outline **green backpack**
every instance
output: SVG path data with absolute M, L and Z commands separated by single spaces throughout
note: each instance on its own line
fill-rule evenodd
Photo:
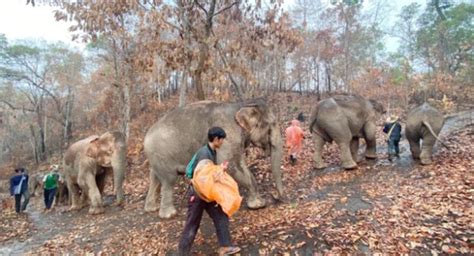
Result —
M 193 177 L 193 172 L 195 165 L 197 154 L 196 152 L 186 167 L 186 177 L 190 179 L 194 178 Z
M 192 158 L 186 167 L 185 172 L 186 177 L 190 179 L 194 178 L 193 177 L 193 173 L 194 169 L 195 168 L 197 164 L 196 160 L 198 152 L 196 152 L 193 156 Z M 206 149 L 211 153 L 208 147 L 206 145 Z

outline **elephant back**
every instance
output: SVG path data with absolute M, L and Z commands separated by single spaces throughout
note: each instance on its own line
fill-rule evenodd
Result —
M 438 135 L 441 130 L 444 122 L 444 118 L 441 112 L 436 109 L 429 104 L 425 102 L 425 103 L 411 110 L 407 116 L 407 120 L 406 127 L 407 136 L 418 136 L 422 137 L 427 131 L 423 126 L 423 122 L 426 122 L 430 124 L 434 132 Z
M 63 158 L 63 164 L 65 169 L 74 166 L 74 165 L 79 154 L 83 154 L 88 144 L 93 140 L 99 138 L 99 136 L 95 135 L 86 138 L 78 141 L 69 146 L 69 147 L 66 151 Z
M 227 132 L 229 140 L 233 138 L 233 133 L 237 133 L 240 129 L 233 119 L 235 114 L 239 108 L 237 104 L 225 103 L 220 103 L 209 101 L 194 103 L 174 109 L 166 114 L 155 123 L 147 132 L 144 139 L 144 147 L 145 153 L 150 161 L 162 164 L 169 164 L 171 168 L 175 168 L 177 163 L 186 164 L 198 149 L 207 142 L 207 130 L 213 126 L 221 126 Z
M 208 129 L 214 126 L 222 127 L 226 131 L 227 137 L 221 152 L 232 152 L 237 153 L 236 147 L 240 148 L 240 146 L 245 144 L 244 129 L 237 122 L 236 115 L 242 108 L 249 107 L 258 108 L 258 112 L 265 117 L 265 121 L 259 128 L 272 122 L 276 123 L 275 119 L 267 104 L 261 99 L 243 102 L 223 103 L 208 101 L 203 101 L 176 108 L 166 114 L 155 123 L 147 132 L 144 139 L 144 147 L 145 153 L 150 162 L 171 169 L 177 169 L 180 173 L 195 152 L 207 142 L 207 135 Z
M 353 134 L 358 134 L 366 122 L 375 122 L 378 117 L 378 115 L 384 112 L 382 105 L 375 101 L 365 99 L 362 96 L 346 94 L 348 95 L 337 95 L 319 102 L 312 111 L 310 119 L 310 132 L 314 131 L 322 134 L 326 130 L 331 130 L 325 125 L 336 120 L 340 122 L 346 122 Z M 328 136 L 323 134 L 325 138 Z

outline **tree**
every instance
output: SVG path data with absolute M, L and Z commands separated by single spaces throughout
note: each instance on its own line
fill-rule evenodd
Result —
M 36 161 L 47 159 L 48 145 L 47 137 L 49 120 L 55 121 L 63 130 L 62 140 L 56 143 L 56 147 L 60 147 L 70 139 L 72 132 L 71 110 L 74 100 L 73 96 L 74 86 L 80 81 L 82 66 L 82 56 L 72 52 L 63 45 L 27 42 L 18 43 L 10 45 L 3 36 L 0 48 L 0 78 L 4 85 L 1 89 L 5 92 L 0 100 L 6 108 L 19 112 L 25 115 L 34 114 L 35 126 L 31 123 L 29 129 L 34 140 L 32 144 Z
M 462 3 L 455 6 L 449 5 L 443 5 L 438 1 L 434 1 L 433 4 L 427 6 L 426 10 L 420 17 L 418 21 L 419 25 L 419 29 L 417 33 L 417 50 L 421 52 L 429 67 L 436 71 L 438 69 L 443 73 L 455 76 L 459 70 L 470 58 L 472 61 L 472 43 L 474 40 L 474 29 L 472 25 L 474 17 L 474 5 L 465 3 Z
M 138 81 L 136 77 L 134 66 L 135 62 L 135 58 L 139 53 L 136 45 L 138 40 L 136 36 L 135 26 L 141 21 L 137 19 L 137 15 L 143 15 L 143 11 L 148 8 L 156 8 L 153 2 L 144 7 L 137 1 L 129 1 L 111 4 L 107 2 L 85 1 L 78 2 L 60 1 L 64 11 L 58 11 L 54 14 L 58 20 L 73 20 L 77 23 L 71 27 L 72 31 L 81 31 L 85 33 L 80 37 L 87 42 L 94 41 L 100 37 L 104 40 L 107 45 L 108 53 L 107 59 L 113 63 L 114 74 L 113 79 L 110 85 L 117 89 L 120 95 L 121 117 L 121 130 L 128 138 L 130 133 L 131 105 L 132 97 L 131 92 Z

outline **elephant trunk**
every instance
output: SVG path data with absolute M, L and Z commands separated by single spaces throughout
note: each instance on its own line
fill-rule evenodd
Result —
M 276 127 L 272 128 L 271 133 L 271 167 L 273 176 L 279 196 L 280 200 L 283 196 L 283 192 L 282 175 L 281 170 L 282 150 L 282 140 L 279 128 L 277 124 Z
M 118 145 L 119 149 L 116 153 L 115 156 L 115 161 L 112 161 L 113 174 L 114 178 L 114 188 L 116 195 L 116 201 L 117 205 L 122 203 L 124 199 L 123 184 L 125 174 L 126 166 L 126 146 L 124 145 Z

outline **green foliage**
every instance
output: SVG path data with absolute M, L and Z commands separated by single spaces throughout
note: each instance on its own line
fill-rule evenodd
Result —
M 421 5 L 414 3 L 403 7 L 395 27 L 395 32 L 402 38 L 402 43 L 399 50 L 401 55 L 405 55 L 414 67 L 419 70 L 425 70 L 429 68 L 434 71 L 438 70 L 444 73 L 454 76 L 463 72 L 463 68 L 472 66 L 473 54 L 472 47 L 474 40 L 474 4 L 462 3 L 456 5 L 446 4 L 435 1 L 429 5 L 421 13 Z
M 417 49 L 422 52 L 425 58 L 433 58 L 433 55 L 438 56 L 434 58 L 435 68 L 441 68 L 442 62 L 447 62 L 450 73 L 454 74 L 458 69 L 461 62 L 472 58 L 472 44 L 474 41 L 474 26 L 473 22 L 474 16 L 474 5 L 465 3 L 462 3 L 448 9 L 444 13 L 445 19 L 440 17 L 433 6 L 428 6 L 424 13 L 418 18 L 419 29 L 417 33 Z

